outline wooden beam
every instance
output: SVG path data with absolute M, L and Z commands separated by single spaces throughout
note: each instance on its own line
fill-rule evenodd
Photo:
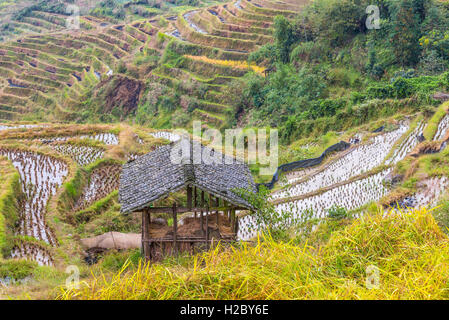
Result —
M 205 201 L 205 193 L 206 192 L 202 191 L 201 196 L 201 206 L 204 207 Z M 204 224 L 203 219 L 203 214 L 204 210 L 200 210 L 201 212 L 201 220 L 200 225 L 201 223 L 201 229 L 203 233 L 204 231 L 204 227 L 203 229 Z
M 200 214 L 200 227 L 203 234 L 204 232 L 204 227 L 203 216 L 203 212 L 201 209 Z
M 142 212 L 142 242 L 143 252 L 144 256 L 147 261 L 151 259 L 150 250 L 150 246 L 148 241 L 150 238 L 149 230 L 150 218 L 150 211 L 149 213 L 147 209 Z
M 236 219 L 235 210 L 233 209 L 231 209 L 231 228 L 232 232 L 236 233 L 235 232 L 235 217 Z
M 195 185 L 194 190 L 194 207 L 197 207 L 198 206 L 197 201 L 197 188 Z M 197 213 L 194 209 L 193 212 L 194 210 L 194 217 L 196 220 Z
M 203 206 L 199 207 L 193 207 L 189 209 L 190 208 L 184 207 L 177 207 L 177 213 L 179 214 L 187 212 L 195 211 L 199 212 L 200 211 L 205 211 L 208 209 L 211 211 L 224 211 L 232 209 L 239 210 L 251 210 L 249 209 L 244 207 L 234 206 L 228 207 L 230 206 L 218 207 L 210 207 Z M 153 213 L 171 213 L 172 211 L 172 207 L 150 207 L 152 208 L 147 208 L 148 212 Z
M 173 205 L 173 249 L 176 255 L 178 254 L 177 239 L 177 210 L 176 201 Z
M 218 228 L 219 225 L 219 211 L 217 210 L 215 211 L 216 217 L 216 222 Z M 217 196 L 215 199 L 216 200 L 215 203 L 215 207 L 219 207 L 220 205 L 220 200 Z
M 191 209 L 192 207 L 192 188 L 189 184 L 189 186 L 187 186 L 187 208 Z
M 206 230 L 205 234 L 206 246 L 206 250 L 210 249 L 209 248 L 209 242 L 208 244 L 209 236 L 208 219 L 209 214 L 208 213 L 210 212 L 206 211 Z

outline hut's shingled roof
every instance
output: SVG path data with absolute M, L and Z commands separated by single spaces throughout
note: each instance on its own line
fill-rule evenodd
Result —
M 247 201 L 235 193 L 235 189 L 243 188 L 252 191 L 256 189 L 252 176 L 247 165 L 202 145 L 201 154 L 208 153 L 224 159 L 220 164 L 206 164 L 203 158 L 198 164 L 190 158 L 186 162 L 178 164 L 172 162 L 170 157 L 173 147 L 180 142 L 160 147 L 154 151 L 139 157 L 135 160 L 124 165 L 120 178 L 119 197 L 122 213 L 131 212 L 143 209 L 150 203 L 163 198 L 170 193 L 177 191 L 188 185 L 195 186 L 202 190 L 224 199 L 233 204 L 249 208 L 253 208 Z M 192 152 L 192 143 L 190 143 Z

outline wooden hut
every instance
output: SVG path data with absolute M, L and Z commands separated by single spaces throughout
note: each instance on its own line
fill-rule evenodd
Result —
M 207 249 L 215 242 L 235 242 L 238 229 L 238 219 L 235 211 L 253 209 L 252 205 L 239 195 L 239 190 L 244 189 L 255 192 L 255 185 L 248 166 L 243 163 L 210 148 L 198 144 L 198 150 L 193 147 L 194 142 L 189 141 L 190 151 L 181 163 L 175 163 L 171 157 L 177 144 L 185 142 L 181 141 L 163 146 L 124 165 L 120 179 L 119 197 L 122 213 L 142 212 L 142 248 L 145 258 L 149 260 L 160 260 L 164 255 L 185 252 L 193 253 L 199 250 Z M 154 217 L 162 213 L 169 214 L 173 219 L 173 223 L 170 227 Z M 199 162 L 196 157 L 199 151 L 221 161 L 212 163 L 206 162 L 202 156 Z M 182 201 L 174 201 L 167 206 L 167 197 L 175 192 L 184 197 Z M 183 215 L 179 222 L 178 215 Z M 159 203 L 165 201 L 165 206 Z

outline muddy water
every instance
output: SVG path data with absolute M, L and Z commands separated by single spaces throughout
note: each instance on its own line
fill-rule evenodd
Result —
M 435 141 L 443 139 L 449 128 L 449 115 L 445 115 L 441 121 L 438 126 L 437 131 L 434 138 L 432 139 Z
M 43 125 L 14 125 L 12 126 L 0 125 L 0 131 L 7 130 L 19 129 L 26 128 L 26 129 L 31 128 L 42 127 L 46 127 Z
M 44 138 L 34 139 L 37 141 L 49 143 L 59 141 L 66 141 L 70 139 L 76 138 L 81 139 L 87 139 L 99 141 L 107 145 L 118 145 L 119 143 L 119 139 L 117 135 L 116 134 L 108 133 L 97 133 L 99 134 L 91 135 L 67 136 Z
M 195 31 L 200 33 L 202 34 L 206 34 L 208 33 L 190 20 L 190 17 L 195 14 L 199 12 L 197 11 L 192 11 L 187 13 L 183 16 L 184 18 Z
M 72 158 L 73 160 L 81 166 L 85 166 L 96 161 L 98 159 L 102 158 L 104 154 L 104 150 L 103 149 L 85 146 L 74 145 L 68 144 L 57 144 L 59 145 L 50 146 L 57 151 Z
M 431 207 L 437 205 L 438 201 L 440 197 L 447 189 L 449 185 L 449 179 L 443 176 L 444 177 L 436 177 L 430 178 L 420 182 L 421 188 L 414 196 L 416 200 L 416 207 Z
M 226 20 L 215 11 L 210 9 L 208 9 L 208 11 L 219 19 L 221 23 L 226 23 Z
M 164 131 L 158 131 L 160 132 L 151 133 L 149 134 L 156 138 L 161 138 L 174 142 L 178 141 L 180 139 L 180 135 L 172 132 Z
M 55 236 L 46 223 L 46 207 L 49 200 L 56 192 L 63 182 L 68 173 L 68 166 L 63 162 L 54 158 L 29 151 L 0 149 L 0 155 L 7 157 L 12 163 L 19 173 L 21 186 L 24 197 L 20 204 L 19 223 L 17 231 L 17 235 L 28 236 L 44 242 L 52 246 L 57 244 Z M 13 250 L 12 257 L 20 257 L 34 260 L 43 265 L 51 264 L 51 256 L 48 251 L 36 244 L 29 242 Z
M 234 5 L 234 6 L 240 10 L 244 10 L 243 9 L 240 4 L 241 2 L 241 0 L 237 0 Z
M 105 197 L 113 191 L 118 189 L 119 185 L 119 177 L 121 170 L 121 166 L 111 165 L 110 166 L 106 166 L 95 169 L 90 176 L 88 185 L 84 189 L 80 198 L 76 205 L 74 210 L 77 211 L 81 210 L 87 207 L 96 201 L 100 199 Z
M 394 152 L 393 156 L 385 162 L 386 165 L 395 164 L 404 159 L 407 155 L 409 153 L 418 145 L 420 141 L 420 137 L 422 136 L 425 124 L 422 120 L 417 126 L 401 144 L 397 148 Z

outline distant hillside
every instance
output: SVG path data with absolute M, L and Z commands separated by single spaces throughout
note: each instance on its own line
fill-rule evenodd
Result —
M 185 126 L 191 119 L 201 119 L 211 126 L 220 127 L 235 125 L 239 114 L 235 107 L 229 84 L 250 71 L 262 75 L 264 68 L 247 62 L 248 54 L 265 44 L 273 42 L 272 27 L 275 16 L 281 14 L 293 20 L 295 11 L 304 5 L 300 2 L 273 5 L 269 3 L 255 5 L 245 1 L 223 4 L 201 3 L 208 8 L 193 11 L 186 7 L 169 7 L 163 10 L 170 12 L 176 9 L 179 13 L 174 15 L 167 14 L 148 19 L 127 14 L 132 6 L 151 6 L 143 1 L 111 6 L 127 11 L 122 23 L 116 23 L 121 19 L 111 17 L 106 1 L 104 6 L 99 5 L 81 17 L 81 30 L 64 30 L 65 17 L 59 12 L 61 7 L 33 7 L 16 16 L 16 20 L 28 25 L 39 25 L 40 34 L 26 35 L 0 45 L 0 73 L 1 79 L 0 104 L 1 118 L 8 120 L 26 119 L 70 121 L 116 121 L 128 117 L 135 117 L 136 121 L 159 127 Z M 105 101 L 114 101 L 114 97 L 108 97 L 107 87 L 113 87 L 117 74 L 128 82 L 142 83 L 142 87 L 130 101 L 117 102 L 114 106 L 100 106 Z M 122 107 L 131 112 L 122 112 Z

